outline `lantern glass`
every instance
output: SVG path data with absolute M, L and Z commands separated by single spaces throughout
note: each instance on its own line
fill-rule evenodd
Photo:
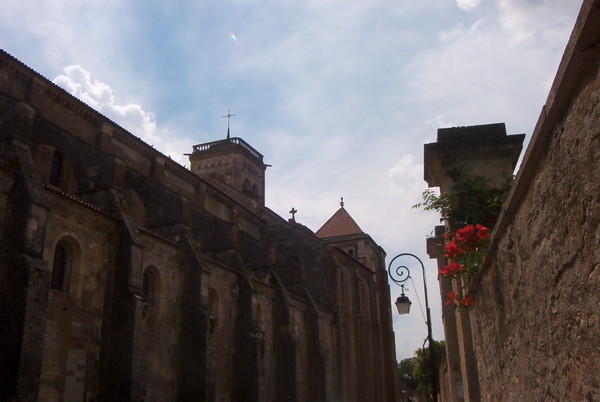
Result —
M 410 300 L 407 296 L 403 295 L 399 297 L 398 297 L 395 303 L 395 304 L 400 315 L 409 314 L 411 305 L 412 304 Z

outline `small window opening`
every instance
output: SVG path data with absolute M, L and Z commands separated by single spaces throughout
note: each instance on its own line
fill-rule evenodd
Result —
M 245 179 L 243 183 L 243 185 L 242 189 L 244 193 L 249 194 L 251 191 L 251 187 L 250 183 L 248 179 Z
M 50 178 L 50 184 L 54 186 L 59 187 L 62 174 L 62 158 L 58 152 L 55 152 L 54 154 Z
M 153 306 L 155 299 L 155 291 L 156 283 L 154 275 L 148 269 L 143 273 L 142 290 L 144 295 L 147 303 L 149 307 Z
M 217 292 L 212 286 L 209 290 L 209 314 L 208 319 L 209 333 L 213 333 L 217 329 L 219 314 L 219 297 Z
M 51 288 L 56 290 L 63 291 L 68 291 L 67 275 L 69 271 L 69 257 L 68 253 L 66 249 L 62 244 L 58 244 L 55 249 L 51 278 Z

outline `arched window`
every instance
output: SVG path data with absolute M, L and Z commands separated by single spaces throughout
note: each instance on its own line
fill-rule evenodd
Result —
M 262 327 L 264 324 L 264 319 L 263 310 L 260 304 L 258 303 L 256 303 L 256 322 L 259 327 Z
M 251 194 L 251 185 L 248 179 L 245 179 L 243 183 L 242 189 L 245 194 Z
M 209 310 L 212 315 L 216 317 L 219 315 L 219 297 L 217 292 L 215 288 L 210 287 L 209 290 Z
M 156 278 L 154 273 L 150 269 L 146 269 L 143 274 L 142 289 L 144 295 L 147 303 L 151 309 L 155 303 L 156 283 Z
M 70 268 L 72 257 L 68 245 L 61 241 L 57 245 L 55 249 L 52 268 L 51 281 L 50 285 L 52 289 L 68 292 Z
M 58 152 L 55 152 L 54 155 L 53 160 L 50 177 L 50 184 L 54 186 L 59 187 L 62 174 L 63 166 L 62 158 Z
M 210 287 L 209 290 L 209 322 L 208 321 L 209 329 L 209 333 L 213 333 L 217 329 L 219 314 L 219 296 L 215 288 Z

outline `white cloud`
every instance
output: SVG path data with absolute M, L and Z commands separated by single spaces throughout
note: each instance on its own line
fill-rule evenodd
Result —
M 475 8 L 479 6 L 482 0 L 456 0 L 457 5 L 462 9 L 466 10 L 470 10 Z
M 566 5 L 574 3 L 573 0 L 558 0 L 550 1 L 528 0 L 499 0 L 498 5 L 500 13 L 499 18 L 505 32 L 509 34 L 511 42 L 515 44 L 526 42 L 538 43 L 547 41 L 547 36 L 550 35 L 554 36 L 558 34 L 561 37 L 568 38 L 573 25 L 565 22 L 573 20 L 573 16 L 564 12 L 565 9 L 570 9 Z M 580 4 L 582 0 L 576 0 L 575 2 Z M 574 7 L 570 7 L 572 11 L 576 11 Z M 552 32 L 558 30 L 559 32 Z
M 438 114 L 433 117 L 433 118 L 428 120 L 427 123 L 432 129 L 433 131 L 437 132 L 437 129 L 441 128 L 445 128 L 458 126 L 458 123 L 455 121 L 449 120 L 442 114 Z
M 121 104 L 114 95 L 112 88 L 106 83 L 91 78 L 91 74 L 79 65 L 70 65 L 63 69 L 64 74 L 56 77 L 53 82 L 92 107 L 108 117 L 114 120 L 125 128 L 151 143 L 157 139 L 156 134 L 156 116 L 152 113 L 143 110 L 140 105 L 131 103 L 127 104 Z
M 409 193 L 409 190 L 413 190 L 416 185 L 422 186 L 423 165 L 421 164 L 415 163 L 415 156 L 408 154 L 404 154 L 401 158 L 393 167 L 388 170 L 389 185 L 389 189 L 392 194 L 404 194 Z
M 442 31 L 437 45 L 415 55 L 407 68 L 412 93 L 422 103 L 426 103 L 432 112 L 427 122 L 435 122 L 437 116 L 443 116 L 441 123 L 451 123 L 455 125 L 471 125 L 506 121 L 509 128 L 516 127 L 519 132 L 530 133 L 540 109 L 543 104 L 559 61 L 557 55 L 561 54 L 568 39 L 574 15 L 565 14 L 564 0 L 544 1 L 501 0 L 498 4 L 499 9 L 483 8 L 470 25 L 457 24 Z
M 141 105 L 133 103 L 123 103 L 116 97 L 111 86 L 104 82 L 92 79 L 91 74 L 80 65 L 70 65 L 63 68 L 64 74 L 57 76 L 53 82 L 101 113 L 114 121 L 158 150 L 170 156 L 181 164 L 186 164 L 182 154 L 191 146 L 188 140 L 183 138 L 175 138 L 165 141 L 169 136 L 166 131 L 158 131 L 155 113 L 145 111 Z

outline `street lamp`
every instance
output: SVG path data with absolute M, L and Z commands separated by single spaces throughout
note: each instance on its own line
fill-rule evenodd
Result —
M 390 262 L 388 266 L 388 273 L 391 280 L 402 288 L 401 297 L 400 295 L 395 302 L 399 315 L 408 314 L 410 310 L 411 302 L 409 298 L 404 294 L 404 285 L 409 278 L 411 278 L 409 268 L 404 265 L 399 265 L 393 270 L 392 265 L 398 258 L 407 256 L 415 258 L 421 265 L 423 279 L 426 311 L 426 322 L 428 333 L 427 339 L 429 346 L 429 359 L 432 387 L 433 401 L 437 402 L 436 375 L 435 364 L 433 352 L 433 344 L 431 320 L 431 315 L 428 300 L 428 295 L 426 282 L 425 269 L 423 262 L 416 256 L 410 253 L 402 253 L 395 256 Z

